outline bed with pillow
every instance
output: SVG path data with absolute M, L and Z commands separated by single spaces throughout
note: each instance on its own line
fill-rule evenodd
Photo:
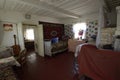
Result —
M 68 46 L 67 41 L 60 41 L 57 43 L 52 43 L 52 44 L 51 48 L 52 46 L 51 50 L 52 54 L 53 54 L 57 53 L 62 52 L 68 49 Z
M 102 49 L 98 49 L 95 45 L 89 44 L 82 44 L 84 45 L 80 45 L 79 50 L 77 54 L 78 54 L 76 58 L 77 58 L 78 67 L 78 71 L 81 78 L 81 76 L 86 76 L 90 78 L 92 79 L 90 80 L 120 80 L 120 52 L 117 52 L 112 50 Z
M 68 49 L 68 41 L 66 39 L 62 40 L 58 40 L 60 39 L 57 37 L 55 38 L 50 39 L 52 40 L 45 40 L 45 55 L 52 56 L 54 54 L 62 52 Z

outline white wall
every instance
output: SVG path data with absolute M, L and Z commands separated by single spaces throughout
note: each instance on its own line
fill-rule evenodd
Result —
M 90 14 L 79 17 L 81 18 L 70 19 L 66 19 L 62 20 L 62 23 L 67 24 L 71 24 L 72 22 L 72 24 L 80 22 L 85 22 L 89 21 L 98 20 L 99 14 L 100 13 L 92 13 L 94 14 Z
M 14 37 L 13 36 L 14 34 L 17 35 L 17 27 L 15 23 L 4 22 L 0 22 L 0 39 L 1 37 L 0 42 L 0 46 L 5 46 L 6 47 L 11 46 L 15 44 L 14 41 Z M 4 24 L 12 24 L 13 26 L 13 30 L 11 31 L 5 31 L 3 25 Z M 18 44 L 18 39 L 17 42 Z
M 1 43 L 3 39 L 3 31 L 2 22 L 0 22 L 0 46 L 1 44 Z
M 85 21 L 89 21 L 90 20 L 91 21 L 100 19 L 99 18 L 99 13 L 93 13 L 91 14 L 90 14 L 82 16 L 82 19 Z
M 17 36 L 19 44 L 21 48 L 21 50 L 24 50 L 25 49 L 24 42 L 23 30 L 22 23 L 18 23 L 17 26 L 18 36 Z
M 14 45 L 14 40 L 13 35 L 15 34 L 17 35 L 18 33 L 17 40 L 18 38 L 17 43 L 18 41 L 21 47 L 21 49 L 24 49 L 24 42 L 23 37 L 22 30 L 21 26 L 22 28 L 22 23 L 31 24 L 39 25 L 38 24 L 38 22 L 41 21 L 49 22 L 60 23 L 60 21 L 58 19 L 47 17 L 32 15 L 31 14 L 31 19 L 25 19 L 25 14 L 23 13 L 10 11 L 2 10 L 0 10 L 0 46 L 4 46 L 7 47 L 5 46 L 10 46 Z M 3 29 L 3 23 L 9 23 L 13 24 L 13 31 L 9 31 L 7 32 L 6 30 L 6 33 Z
M 35 42 L 37 42 L 37 45 L 34 46 L 37 46 L 38 50 L 37 48 L 37 52 L 40 56 L 44 57 L 44 46 L 43 33 L 43 25 L 39 25 L 37 26 L 35 31 L 37 31 L 34 33 L 38 35 L 35 36 L 36 40 Z
M 120 6 L 118 6 L 117 8 L 116 6 L 117 12 L 117 28 L 115 29 L 117 29 L 115 33 L 115 35 L 120 35 Z

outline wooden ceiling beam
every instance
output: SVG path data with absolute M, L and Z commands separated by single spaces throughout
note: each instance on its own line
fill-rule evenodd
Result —
M 106 6 L 107 11 L 110 12 L 111 12 L 111 8 L 107 0 L 103 0 Z

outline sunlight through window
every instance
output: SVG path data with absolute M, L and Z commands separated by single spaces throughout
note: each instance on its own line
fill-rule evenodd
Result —
M 73 25 L 74 38 L 77 39 L 85 39 L 86 27 L 86 23 L 78 23 Z
M 34 40 L 34 29 L 26 29 L 26 39 L 29 40 Z

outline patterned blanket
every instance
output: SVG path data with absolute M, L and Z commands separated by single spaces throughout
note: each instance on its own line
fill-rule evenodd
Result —
M 0 69 L 1 67 L 10 66 L 14 66 L 12 65 L 20 66 L 20 65 L 17 61 L 12 55 L 11 57 L 0 59 Z
M 0 80 L 17 80 L 16 76 L 13 71 L 12 67 L 8 66 L 6 67 L 5 67 L 1 69 L 0 70 Z
M 12 68 L 13 65 L 20 66 L 20 65 L 12 55 L 11 57 L 0 59 L 0 80 L 17 80 Z

